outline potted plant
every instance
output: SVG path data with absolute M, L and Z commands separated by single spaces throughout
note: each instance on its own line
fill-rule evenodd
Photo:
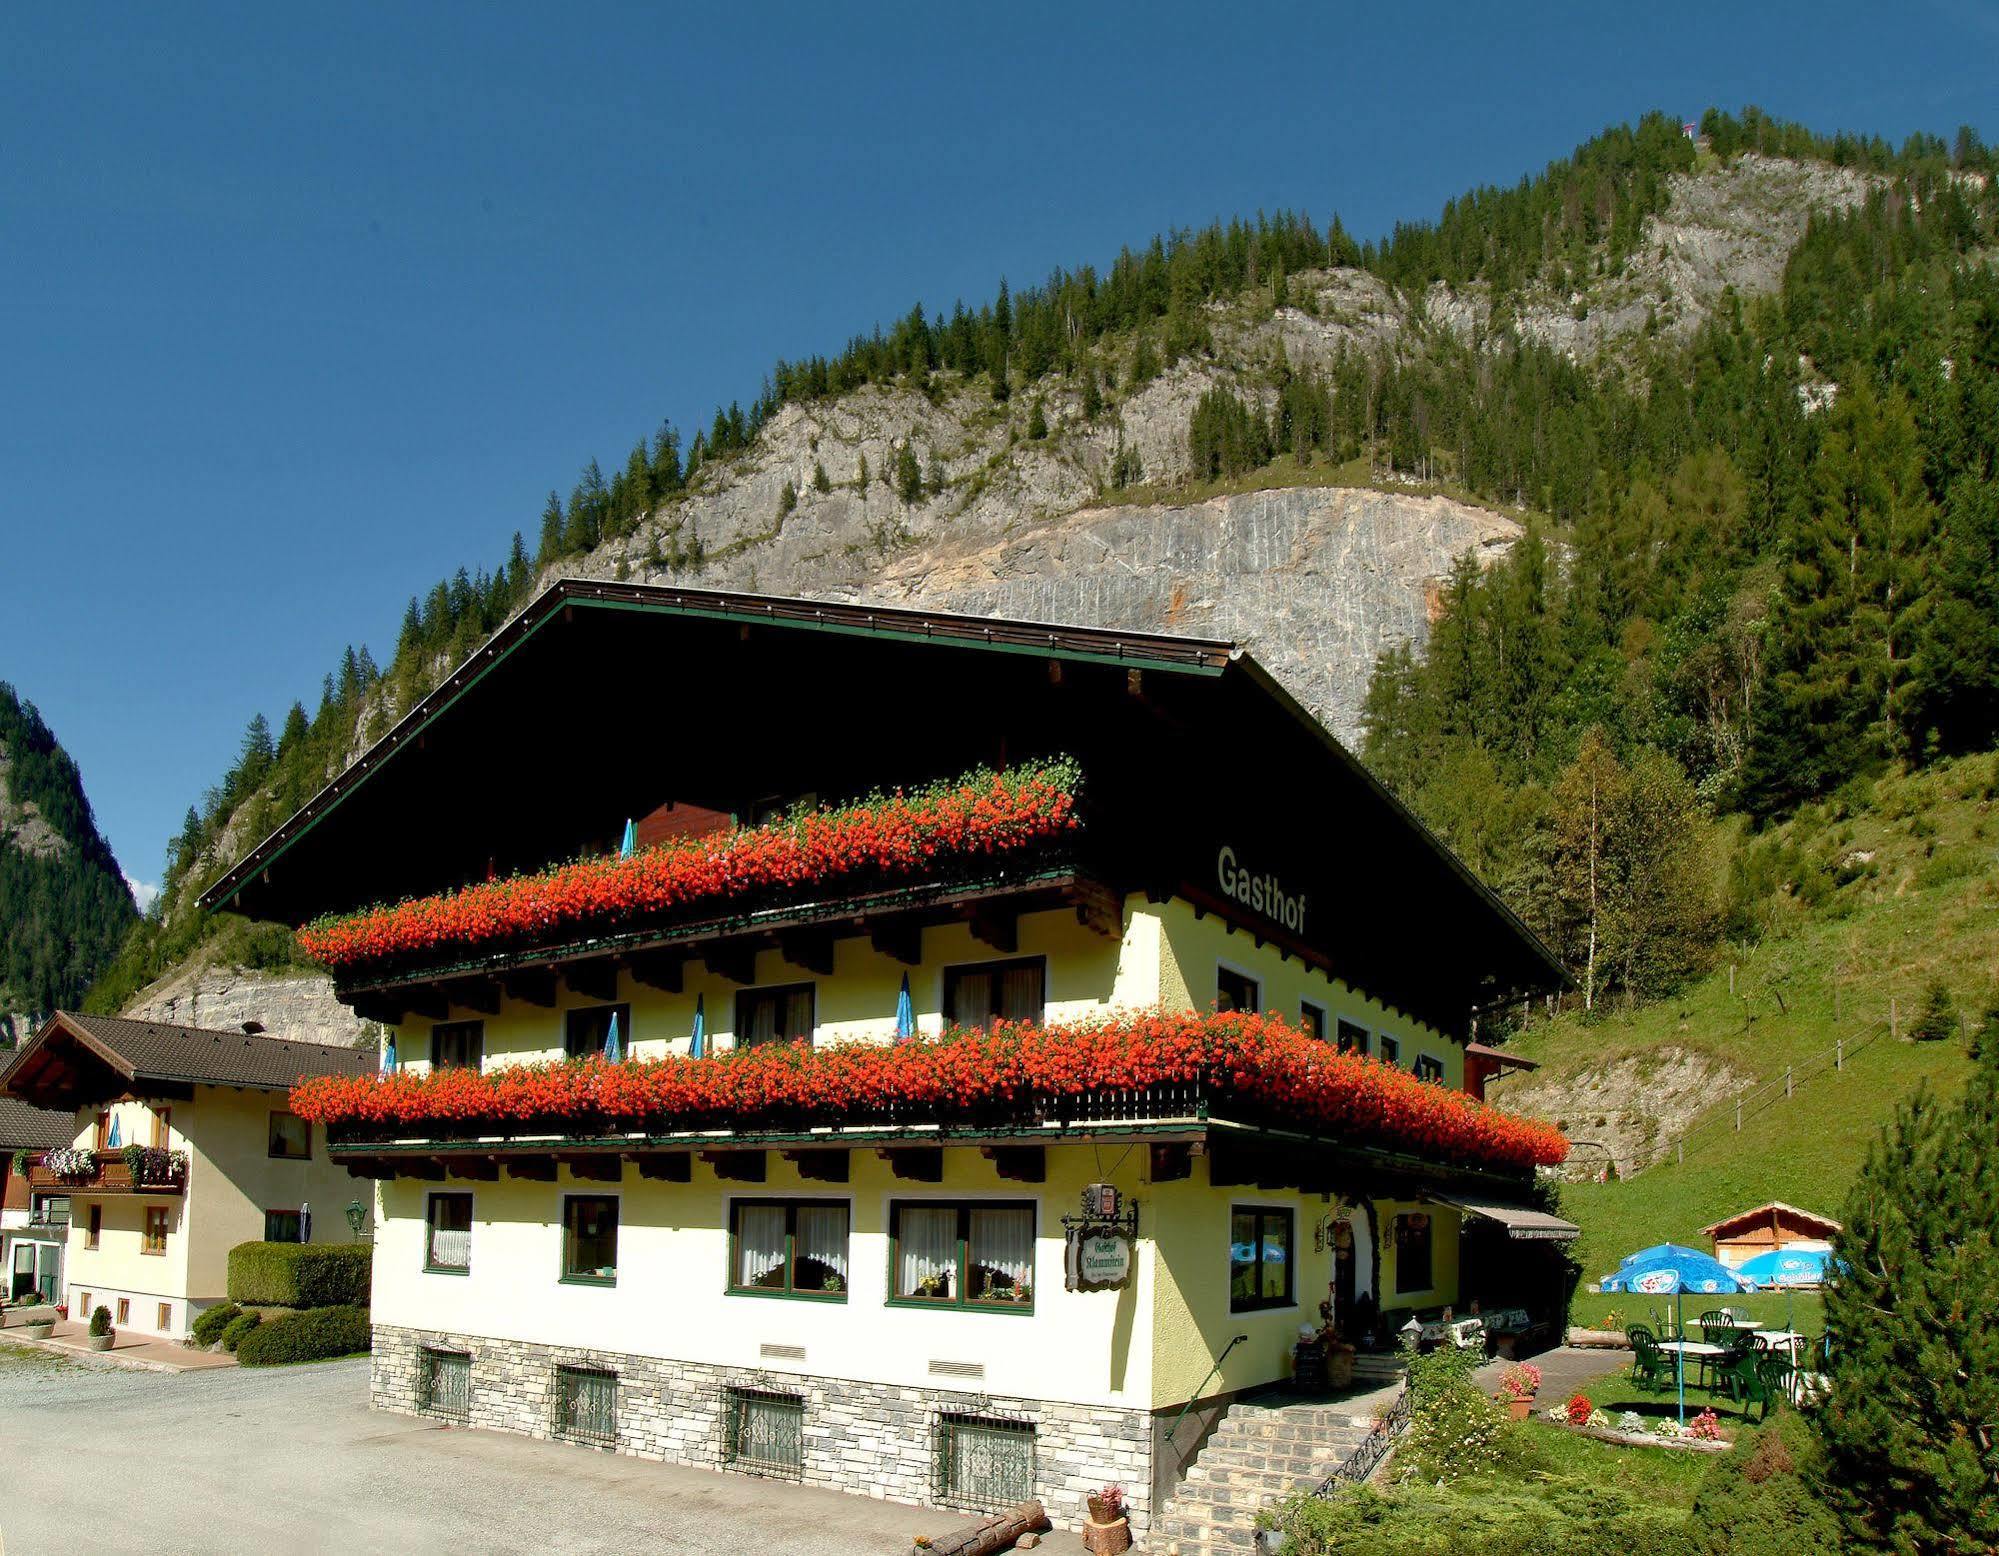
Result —
M 1541 1369 L 1530 1363 L 1516 1363 L 1506 1369 L 1501 1378 L 1501 1389 L 1494 1397 L 1507 1407 L 1510 1417 L 1515 1420 L 1527 1420 L 1542 1381 Z
M 101 1352 L 110 1349 L 116 1339 L 115 1331 L 112 1325 L 110 1308 L 100 1304 L 92 1314 L 89 1325 L 87 1345 L 91 1351 Z
M 26 1320 L 21 1326 L 21 1332 L 24 1337 L 31 1340 L 47 1340 L 52 1334 L 55 1322 L 54 1317 L 39 1317 Z
M 1084 1532 L 1084 1547 L 1095 1556 L 1113 1556 L 1129 1549 L 1131 1541 L 1123 1486 L 1112 1482 L 1086 1496 L 1089 1519 Z

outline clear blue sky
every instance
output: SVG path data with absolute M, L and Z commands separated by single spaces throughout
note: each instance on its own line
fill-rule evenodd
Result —
M 1610 122 L 1752 102 L 1823 129 L 1999 133 L 1999 12 L 1967 1 L 1899 9 L 1842 5 L 1181 6 L 829 7 L 66 5 L 9 8 L 0 37 L 0 672 L 36 703 L 80 764 L 100 822 L 129 874 L 153 882 L 182 812 L 228 765 L 249 715 L 307 701 L 349 641 L 387 658 L 406 598 L 463 563 L 492 563 L 593 453 L 612 463 L 665 416 L 690 429 L 720 400 L 751 397 L 772 360 L 836 347 L 877 321 L 1040 278 L 1055 263 L 1103 262 L 1162 228 L 1290 205 L 1372 235 L 1479 181 L 1514 181 Z

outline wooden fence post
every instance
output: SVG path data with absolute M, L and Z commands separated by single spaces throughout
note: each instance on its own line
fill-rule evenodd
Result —
M 1793 1095 L 1793 1067 L 1787 1064 L 1785 1079 L 1785 1094 L 1787 1099 Z
M 1678 1165 L 1684 1166 L 1684 1136 L 1677 1143 L 1677 1157 Z
M 1742 1112 L 1741 1093 L 1738 1089 L 1734 1101 L 1734 1132 L 1740 1132 Z
M 1889 1024 L 1892 1038 L 1899 1039 L 1898 1007 L 1896 998 L 1891 996 L 1889 1004 Z
M 1728 982 L 1729 994 L 1731 998 L 1735 996 L 1736 990 L 1736 964 L 1731 963 L 1729 967 Z
M 1835 1051 L 1835 1070 L 1843 1070 L 1843 1036 L 1836 1040 Z

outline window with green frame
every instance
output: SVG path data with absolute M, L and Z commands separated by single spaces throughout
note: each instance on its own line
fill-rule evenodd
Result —
M 1289 1208 L 1235 1207 L 1231 1213 L 1230 1266 L 1231 1312 L 1238 1312 L 1293 1305 L 1293 1283 L 1294 1214 Z
M 731 1201 L 730 1291 L 741 1294 L 784 1295 L 821 1300 L 846 1301 L 849 1275 L 848 1254 L 850 1207 L 846 1201 L 818 1200 L 738 1199 Z
M 425 1268 L 428 1272 L 463 1274 L 469 1273 L 469 1256 L 472 1231 L 473 1196 L 468 1192 L 432 1192 L 427 1199 Z
M 610 1445 L 617 1442 L 617 1375 L 609 1371 L 558 1365 L 555 1370 L 555 1418 L 553 1425 L 557 1435 L 581 1442 Z
M 902 1303 L 1024 1312 L 1032 1310 L 1035 1248 L 1035 1205 L 1031 1202 L 911 1200 L 890 1203 L 892 1300 Z
M 562 1280 L 570 1282 L 610 1285 L 616 1284 L 618 1253 L 619 1203 L 617 1197 L 600 1195 L 565 1195 L 563 1201 L 563 1249 Z

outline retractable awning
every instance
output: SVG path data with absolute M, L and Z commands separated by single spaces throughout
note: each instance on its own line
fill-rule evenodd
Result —
M 1578 1226 L 1548 1212 L 1494 1200 L 1465 1195 L 1434 1194 L 1429 1197 L 1438 1203 L 1453 1206 L 1469 1216 L 1490 1220 L 1504 1227 L 1509 1237 L 1517 1240 L 1566 1241 L 1576 1239 L 1580 1230 Z

